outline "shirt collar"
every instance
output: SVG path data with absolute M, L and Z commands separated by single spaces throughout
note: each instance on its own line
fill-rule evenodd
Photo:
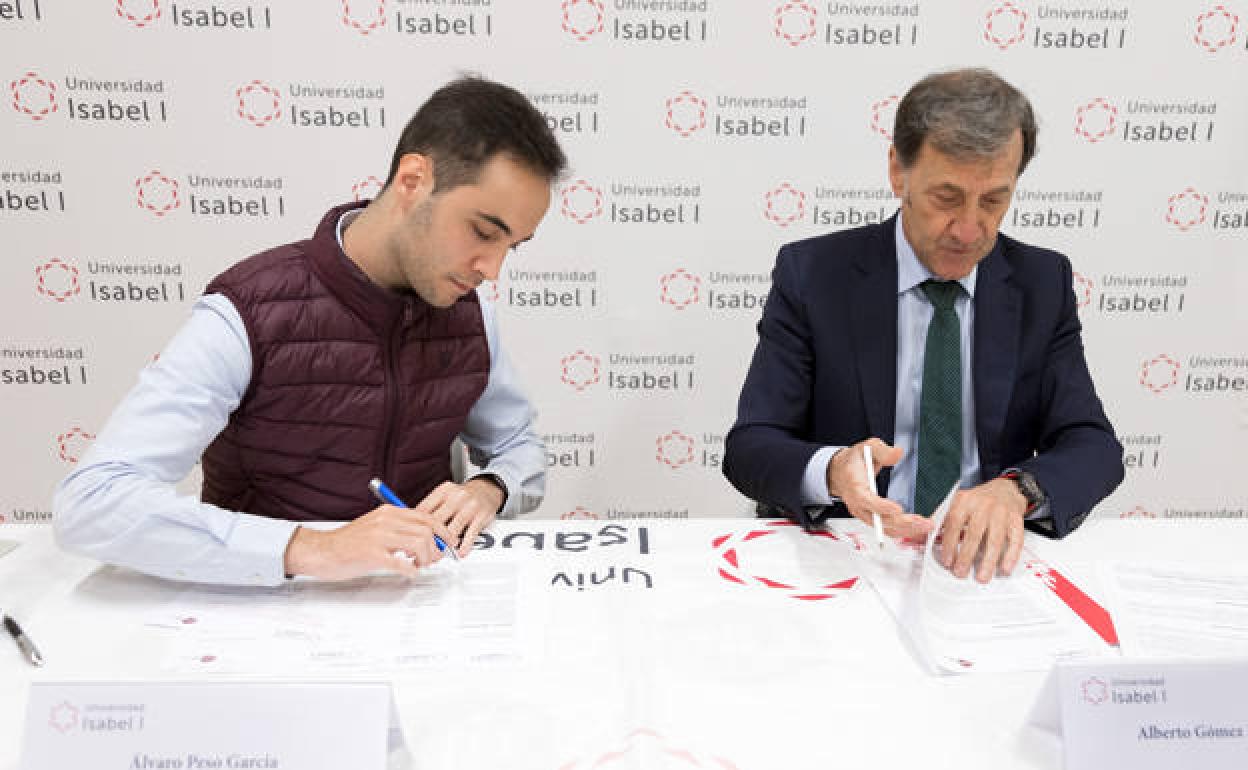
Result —
M 346 211 L 340 216 L 336 224 L 335 231 L 336 238 L 339 249 L 345 253 L 345 249 L 343 245 L 343 234 L 346 228 L 350 226 L 351 222 L 362 213 L 363 208 L 355 208 Z
M 896 221 L 895 236 L 898 271 L 898 296 L 913 289 L 926 280 L 941 280 L 922 264 L 906 238 L 902 224 L 902 214 L 899 210 Z M 969 297 L 974 297 L 978 268 L 977 264 L 968 275 L 958 281 L 963 287 Z

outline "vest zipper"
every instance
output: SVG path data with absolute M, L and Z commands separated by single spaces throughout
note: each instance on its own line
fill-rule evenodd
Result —
M 399 489 L 402 482 L 394 476 L 394 465 L 393 448 L 395 433 L 400 422 L 399 417 L 400 406 L 398 377 L 399 373 L 398 358 L 401 337 L 408 325 L 411 312 L 410 305 L 405 304 L 401 315 L 390 327 L 385 349 L 385 389 L 383 419 L 382 479 Z M 420 501 L 408 501 L 413 505 Z

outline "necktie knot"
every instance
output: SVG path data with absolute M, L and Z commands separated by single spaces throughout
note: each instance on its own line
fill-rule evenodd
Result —
M 939 311 L 947 311 L 953 308 L 955 302 L 962 290 L 962 285 L 956 281 L 940 281 L 928 279 L 922 283 L 922 289 L 935 309 Z

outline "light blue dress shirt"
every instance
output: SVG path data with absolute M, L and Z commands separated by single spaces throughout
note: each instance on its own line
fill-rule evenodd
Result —
M 187 476 L 238 406 L 250 382 L 252 359 L 247 333 L 239 313 L 226 297 L 215 293 L 198 299 L 188 320 L 156 361 L 141 371 L 137 385 L 123 399 L 76 468 L 57 488 L 53 504 L 55 533 L 62 546 L 107 562 L 172 579 L 222 584 L 280 584 L 284 579 L 284 550 L 299 523 L 219 508 L 178 492 L 174 486 Z M 499 515 L 505 517 L 535 509 L 544 496 L 546 449 L 533 427 L 535 411 L 523 393 L 512 365 L 500 348 L 494 306 L 484 299 L 480 305 L 492 362 L 485 391 L 469 413 L 461 436 L 482 472 L 497 476 L 507 489 L 507 502 Z M 338 241 L 344 226 L 357 212 L 352 210 L 338 222 Z
M 920 285 L 927 279 L 940 280 L 921 263 L 905 236 L 900 212 L 896 221 L 895 236 L 898 270 L 898 316 L 896 418 L 893 444 L 906 450 L 902 460 L 893 468 L 886 496 L 907 511 L 912 511 L 916 478 L 919 410 L 927 329 L 934 309 Z M 959 319 L 960 337 L 962 397 L 962 448 L 959 486 L 966 489 L 979 483 L 980 465 L 974 418 L 972 343 L 974 312 L 973 302 L 978 268 L 959 281 L 965 290 L 955 301 L 955 311 Z M 819 449 L 809 462 L 803 478 L 802 497 L 806 505 L 825 506 L 837 501 L 828 494 L 826 477 L 828 465 L 833 455 L 844 447 L 830 446 Z

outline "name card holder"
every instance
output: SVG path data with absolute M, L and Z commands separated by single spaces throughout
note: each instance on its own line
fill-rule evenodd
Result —
M 1248 659 L 1229 660 L 1132 660 L 1067 663 L 1057 665 L 1031 719 L 1039 726 L 1055 721 L 1043 717 L 1060 709 L 1060 726 L 1066 770 L 1101 770 L 1112 767 L 1128 767 L 1134 770 L 1172 770 L 1176 768 L 1199 768 L 1203 770 L 1242 770 L 1248 763 Z
M 338 770 L 345 767 L 379 770 L 407 767 L 410 761 L 388 682 L 200 682 L 66 683 L 41 682 L 30 685 L 20 770 L 45 770 L 76 767 L 123 768 L 134 770 Z

